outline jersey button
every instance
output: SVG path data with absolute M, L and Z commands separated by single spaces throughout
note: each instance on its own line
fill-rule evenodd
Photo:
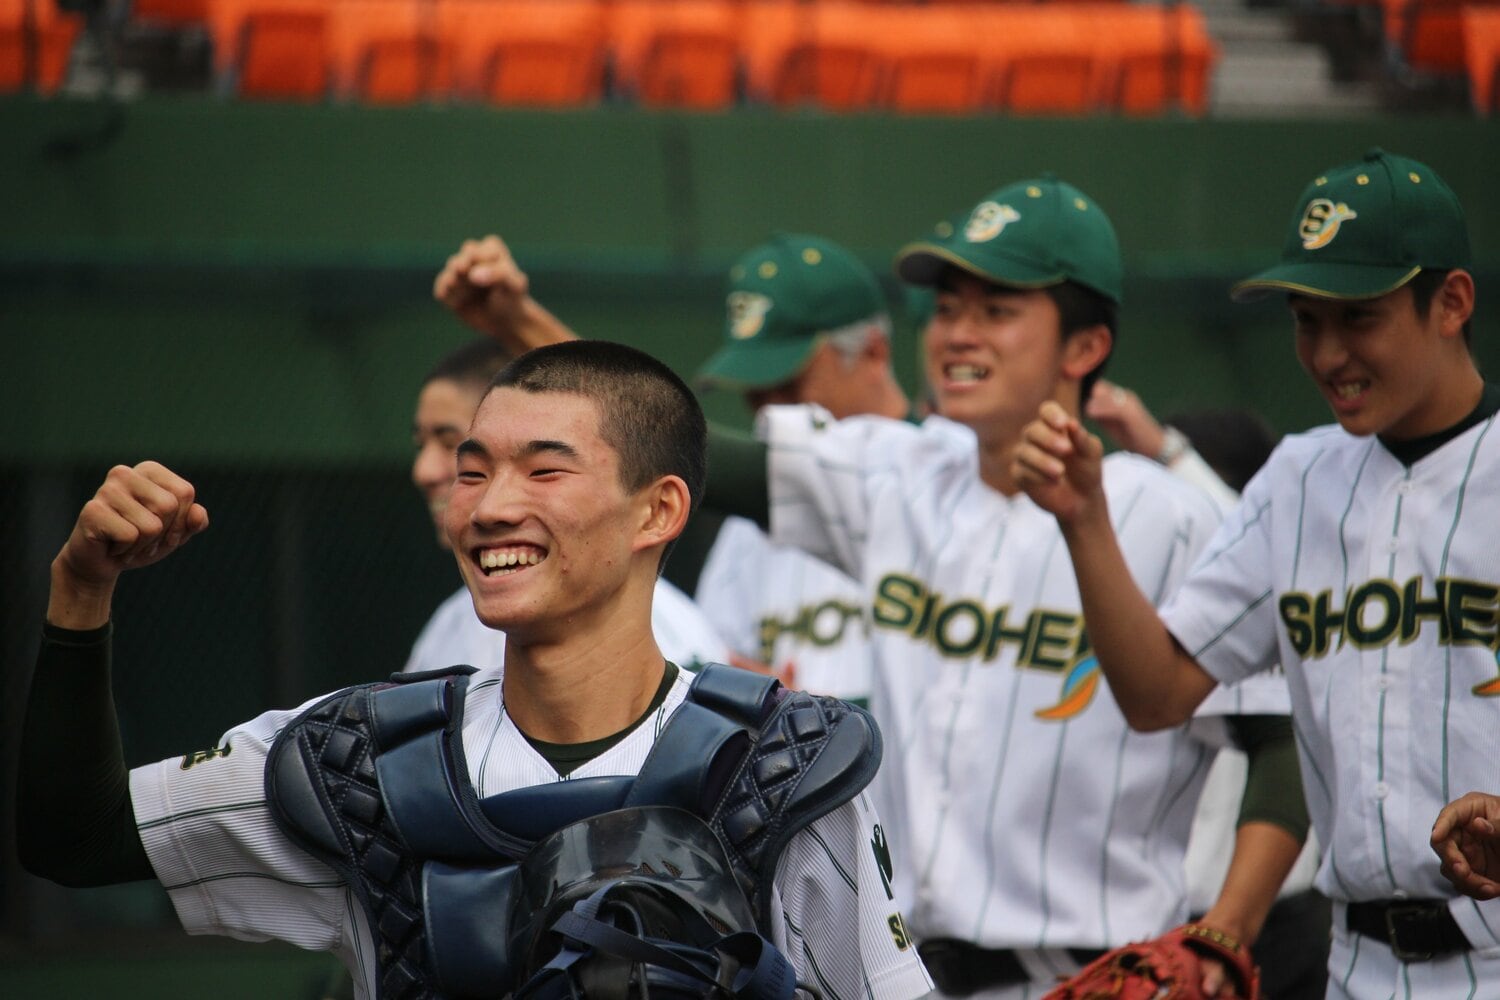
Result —
M 1374 787 L 1374 797 L 1378 800 L 1384 800 L 1390 795 L 1390 788 L 1388 784 L 1384 782 L 1377 782 Z
M 1412 494 L 1414 487 L 1410 481 L 1402 481 L 1398 487 L 1398 492 L 1403 496 Z
M 1383 674 L 1377 678 L 1377 688 L 1381 691 L 1386 691 L 1393 685 L 1393 680 L 1389 675 Z
M 1387 552 L 1393 554 L 1398 552 L 1400 545 L 1399 540 L 1395 538 L 1390 538 L 1385 544 L 1385 548 Z

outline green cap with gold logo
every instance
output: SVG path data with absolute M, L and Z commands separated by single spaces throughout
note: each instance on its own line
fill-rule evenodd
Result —
M 1364 299 L 1382 296 L 1406 284 L 1422 269 L 1447 270 L 1469 266 L 1470 248 L 1464 216 L 1455 194 L 1430 167 L 1411 159 L 1376 150 L 1370 150 L 1362 159 L 1329 169 L 1312 181 L 1300 197 L 1280 263 L 1233 286 L 1231 296 L 1242 302 L 1278 290 L 1331 299 Z
M 828 240 L 804 234 L 777 234 L 768 242 L 749 250 L 731 267 L 723 345 L 698 372 L 697 381 L 705 387 L 745 390 L 770 387 L 789 381 L 803 370 L 818 344 L 817 336 L 886 313 L 887 308 L 877 281 L 868 268 L 844 248 Z
M 1049 175 L 1013 184 L 991 193 L 964 216 L 939 223 L 929 238 L 906 245 L 897 254 L 895 265 L 901 279 L 917 285 L 935 285 L 950 265 L 1001 285 L 1022 288 L 1044 288 L 1072 280 L 1118 303 L 1122 294 L 1122 266 L 1118 240 L 1110 220 L 1098 205 L 1072 185 Z

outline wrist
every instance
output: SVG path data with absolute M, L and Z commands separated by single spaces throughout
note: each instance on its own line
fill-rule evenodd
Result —
M 102 582 L 82 579 L 59 558 L 52 563 L 49 598 L 45 619 L 48 624 L 76 631 L 86 631 L 100 628 L 109 623 L 115 581 Z

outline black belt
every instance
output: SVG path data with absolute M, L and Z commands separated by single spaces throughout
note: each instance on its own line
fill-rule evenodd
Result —
M 953 939 L 929 939 L 918 944 L 918 952 L 938 990 L 947 996 L 964 997 L 983 990 L 1020 984 L 1032 980 L 1014 950 L 1006 949 L 986 949 L 969 942 Z M 1073 949 L 1063 949 L 1081 968 L 1104 954 L 1103 950 Z
M 1370 937 L 1387 944 L 1401 962 L 1419 962 L 1450 953 L 1468 951 L 1472 946 L 1456 923 L 1446 902 L 1439 900 L 1381 900 L 1347 904 L 1346 926 L 1349 930 Z

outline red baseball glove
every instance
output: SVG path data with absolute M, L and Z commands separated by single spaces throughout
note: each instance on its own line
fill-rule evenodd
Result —
M 1248 950 L 1226 934 L 1199 924 L 1186 924 L 1150 941 L 1133 943 L 1111 950 L 1044 996 L 1043 1000 L 1207 1000 L 1202 990 L 1204 958 L 1219 961 L 1227 972 L 1226 983 L 1216 996 L 1259 1000 L 1258 970 L 1254 967 Z

